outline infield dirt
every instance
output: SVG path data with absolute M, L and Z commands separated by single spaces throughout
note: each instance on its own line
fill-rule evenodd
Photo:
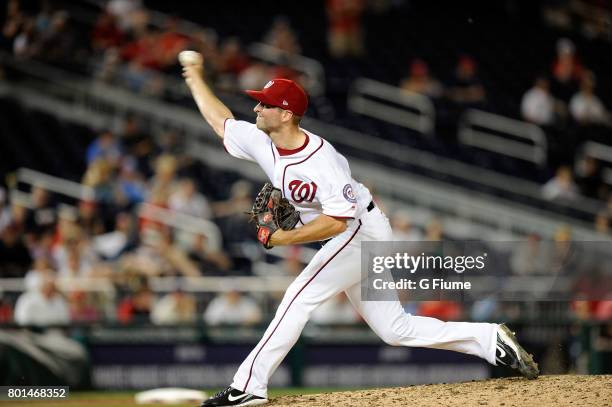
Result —
M 533 381 L 520 378 L 508 378 L 460 383 L 425 385 L 407 387 L 364 390 L 280 397 L 273 400 L 270 406 L 278 407 L 282 406 L 327 407 L 350 406 L 374 406 L 385 407 L 390 406 L 447 407 L 494 406 L 514 407 L 533 406 L 537 407 L 560 406 L 585 406 L 612 407 L 612 375 L 587 376 L 569 375 L 543 376 Z

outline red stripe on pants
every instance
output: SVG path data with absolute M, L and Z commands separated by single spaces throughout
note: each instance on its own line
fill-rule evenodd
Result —
M 348 241 L 344 243 L 342 247 L 331 256 L 315 273 L 304 285 L 295 295 L 287 307 L 274 329 L 269 336 L 262 345 L 259 350 L 254 357 L 249 371 L 249 376 L 243 389 L 245 393 L 251 378 L 253 367 L 256 359 L 263 348 L 268 342 L 276 331 L 290 307 L 298 296 L 329 263 L 334 258 L 350 243 L 359 230 L 361 226 L 361 220 L 359 220 L 359 225 L 355 231 L 348 240 Z

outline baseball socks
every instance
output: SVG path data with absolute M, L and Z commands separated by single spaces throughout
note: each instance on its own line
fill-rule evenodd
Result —
M 496 361 L 498 365 L 504 365 L 520 371 L 521 375 L 529 379 L 534 379 L 538 377 L 539 371 L 537 363 L 533 360 L 533 356 L 527 353 L 518 342 L 513 332 L 504 324 L 499 324 L 497 331 L 496 356 Z
M 200 407 L 207 407 L 238 406 L 254 406 L 268 403 L 268 399 L 243 392 L 230 386 L 229 386 L 202 403 Z

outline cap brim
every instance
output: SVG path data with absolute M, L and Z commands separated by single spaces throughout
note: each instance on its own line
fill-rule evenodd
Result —
M 244 92 L 252 98 L 258 101 L 267 105 L 279 107 L 278 104 L 271 100 L 267 98 L 263 91 L 253 90 L 247 90 Z

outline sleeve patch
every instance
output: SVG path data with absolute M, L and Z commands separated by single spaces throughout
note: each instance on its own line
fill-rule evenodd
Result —
M 343 189 L 343 195 L 345 199 L 349 202 L 354 203 L 357 201 L 355 196 L 353 192 L 351 184 L 346 184 Z

